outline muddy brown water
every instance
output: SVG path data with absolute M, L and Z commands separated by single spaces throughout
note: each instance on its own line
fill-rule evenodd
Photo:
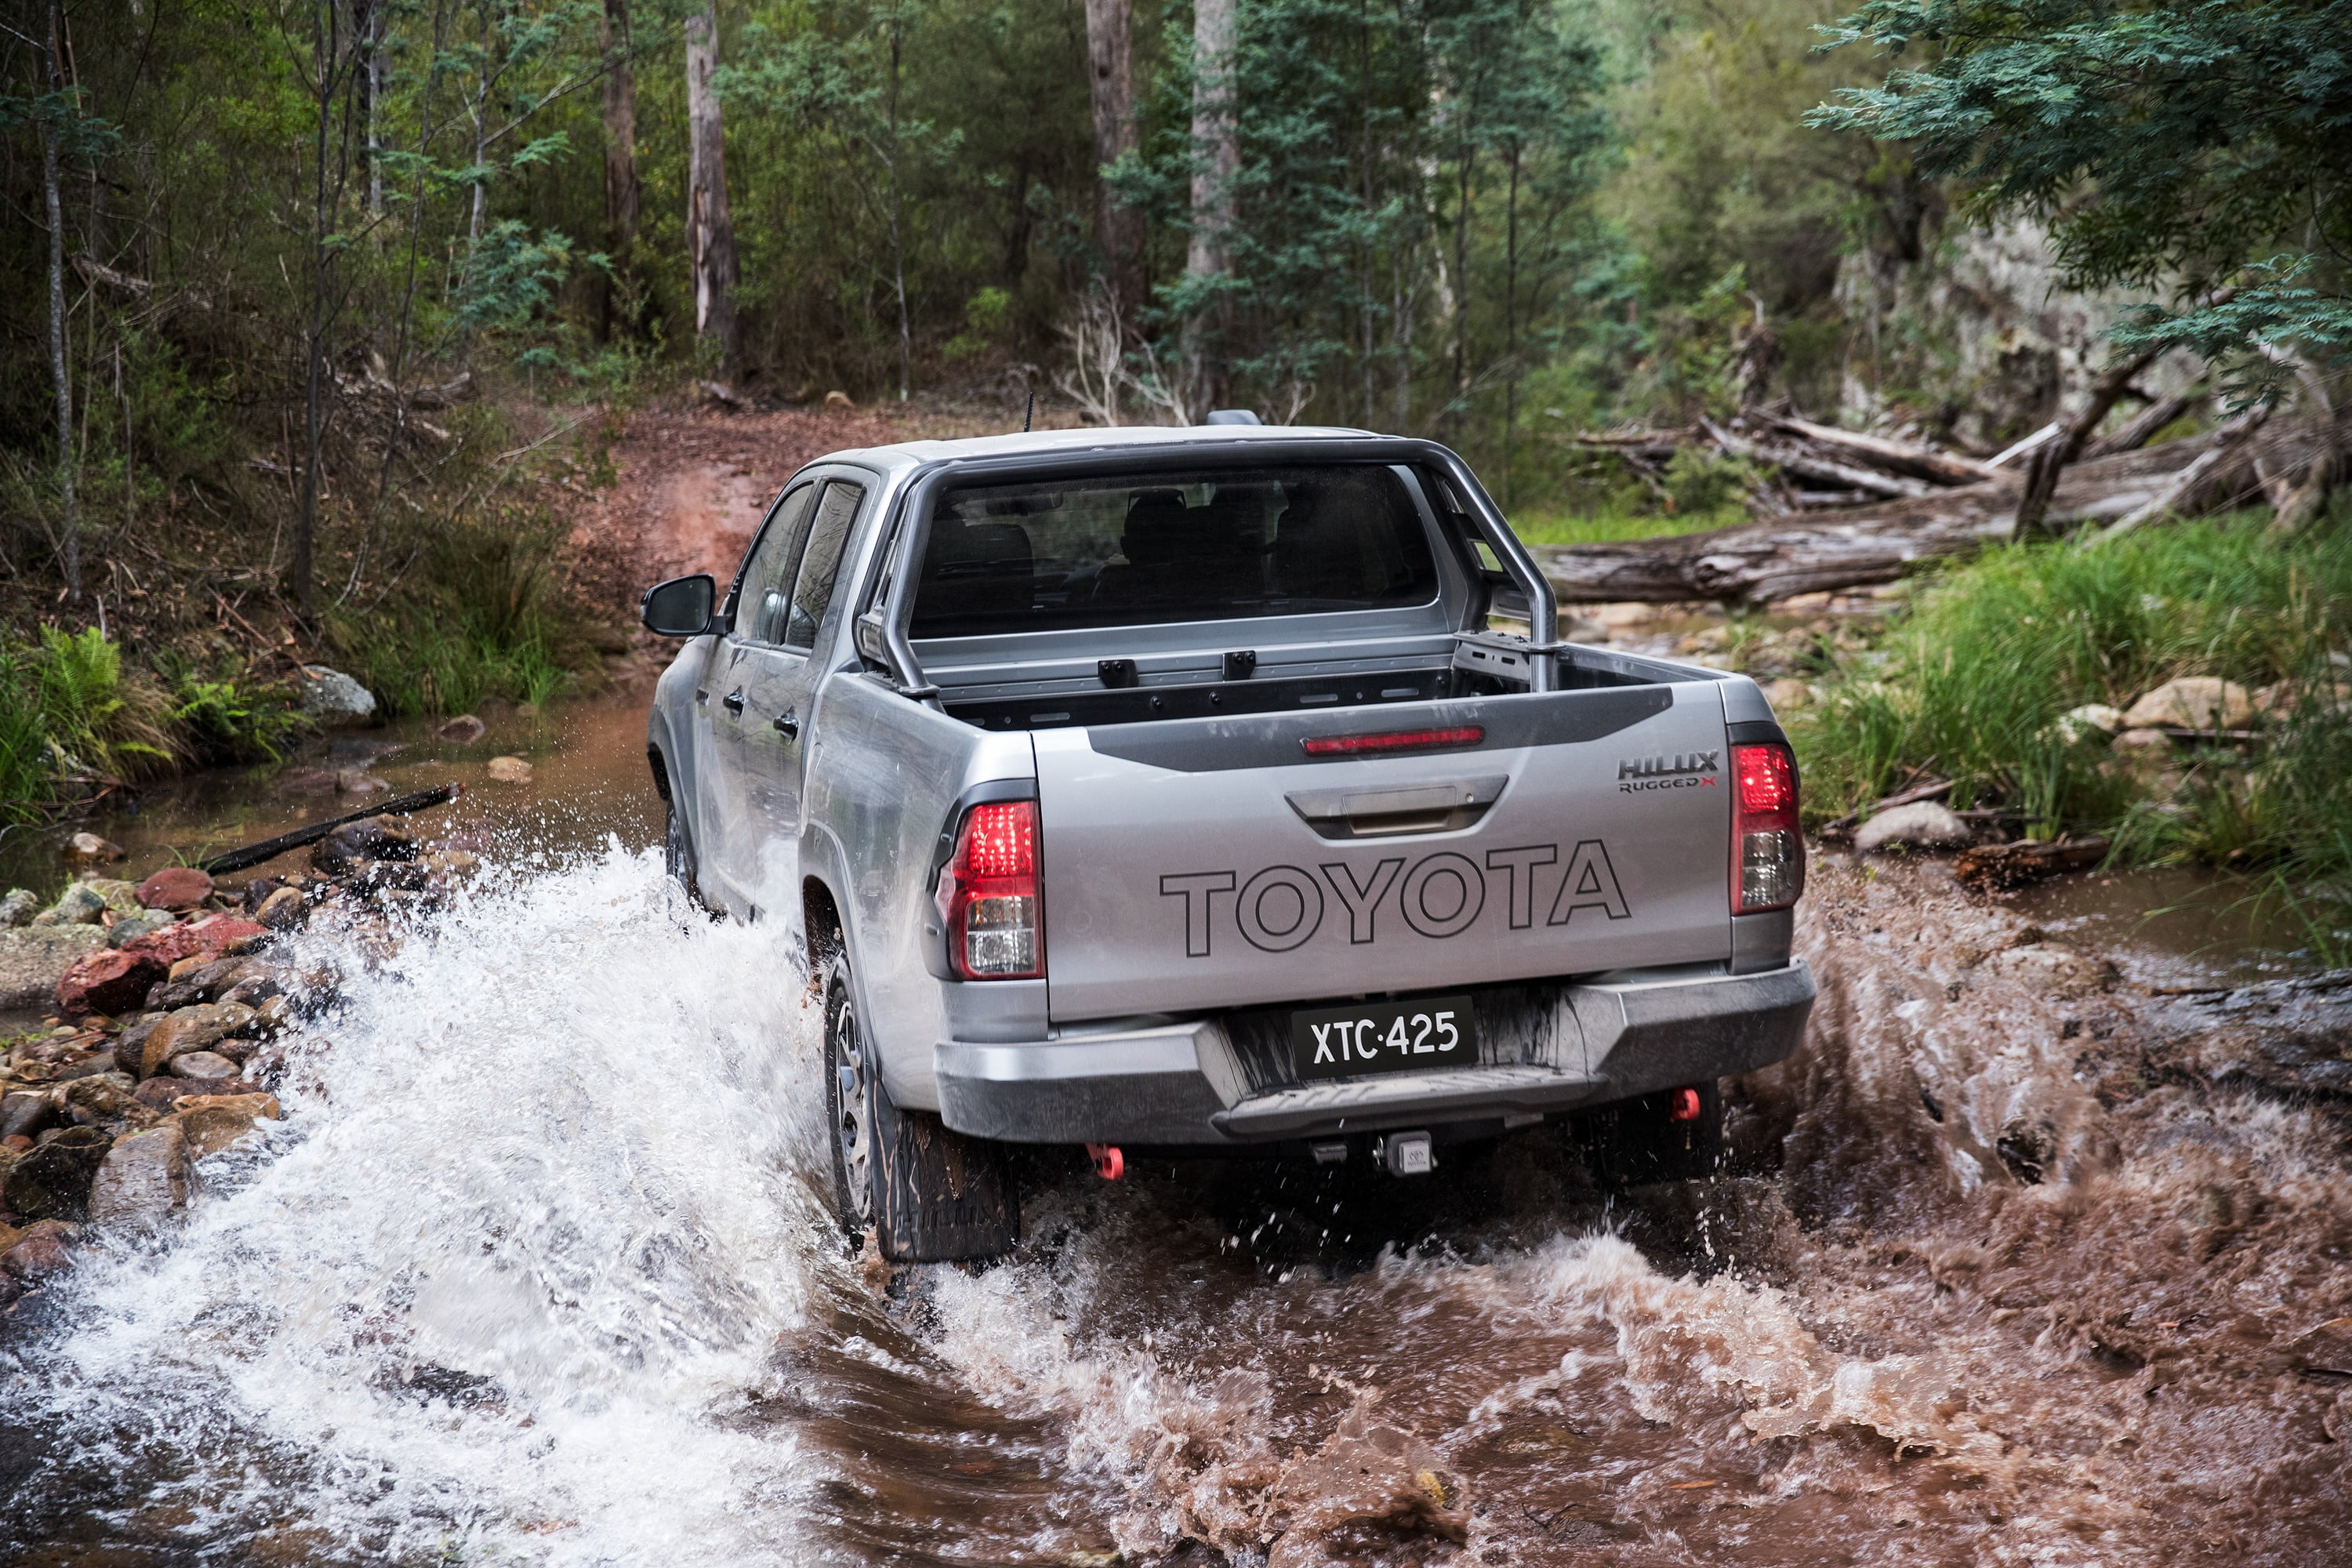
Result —
M 271 1144 L 209 1161 L 204 1199 L 169 1237 L 110 1241 L 0 1329 L 0 1561 L 14 1563 L 2303 1563 L 2351 1561 L 2352 1184 L 2336 1111 L 2200 1082 L 2170 1069 L 2146 991 L 2290 966 L 2208 885 L 2122 878 L 1990 902 L 1960 895 L 1937 869 L 1819 862 L 1802 936 L 1823 996 L 1799 1057 L 1732 1089 L 1733 1173 L 1708 1185 L 1604 1194 L 1553 1131 L 1454 1152 L 1422 1182 L 1261 1163 L 1149 1163 L 1108 1184 L 1057 1150 L 1027 1161 L 1023 1247 L 993 1268 L 883 1270 L 847 1249 L 825 1215 L 813 1025 L 780 933 L 695 920 L 662 879 L 638 706 L 621 702 L 499 720 L 484 742 L 452 747 L 413 727 L 345 740 L 396 791 L 457 777 L 466 801 L 420 822 L 489 845 L 492 869 L 457 908 L 391 945 L 316 931 L 310 952 L 343 973 L 343 1001 L 300 1049 Z M 147 869 L 172 847 L 243 841 L 348 805 L 244 776 L 188 782 L 101 827 Z M 530 785 L 493 785 L 488 757 L 531 759 Z

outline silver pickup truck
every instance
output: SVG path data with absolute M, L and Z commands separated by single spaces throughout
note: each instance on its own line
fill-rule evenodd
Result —
M 1815 987 L 1790 947 L 1804 869 L 1793 755 L 1756 684 L 1734 674 L 1558 642 L 1552 591 L 1464 462 L 1439 444 L 1345 430 L 1221 426 L 1058 432 L 844 451 L 804 468 L 778 495 L 723 598 L 707 574 L 659 584 L 644 596 L 644 623 L 687 644 L 658 683 L 647 739 L 675 876 L 714 911 L 783 923 L 824 1015 L 825 1094 L 842 1218 L 896 1260 L 987 1256 L 1018 1237 L 1009 1144 L 1086 1145 L 1107 1176 L 1135 1154 L 1267 1153 L 1426 1173 L 1444 1146 L 1571 1118 L 1610 1173 L 1625 1182 L 1703 1174 L 1721 1145 L 1717 1079 L 1780 1059 L 1797 1045 Z

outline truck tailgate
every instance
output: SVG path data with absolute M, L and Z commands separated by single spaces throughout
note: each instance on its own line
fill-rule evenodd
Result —
M 1726 958 L 1731 946 L 1727 881 L 1730 806 L 1724 713 L 1717 684 L 1704 681 L 1035 732 L 1050 1014 L 1059 1022 L 1414 990 Z M 1437 737 L 1423 747 L 1365 753 L 1395 735 Z

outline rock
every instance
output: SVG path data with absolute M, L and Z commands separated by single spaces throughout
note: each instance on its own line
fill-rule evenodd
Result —
M 307 918 L 308 901 L 299 889 L 282 886 L 267 896 L 254 912 L 257 922 L 273 931 L 286 931 L 299 927 Z
M 444 741 L 460 744 L 469 744 L 481 739 L 488 728 L 481 719 L 472 714 L 463 714 L 449 719 L 435 730 L 436 736 Z
M 1813 688 L 1806 682 L 1790 678 L 1780 678 L 1769 681 L 1764 689 L 1767 700 L 1776 711 L 1793 711 L 1811 705 L 1817 695 Z
M 87 1202 L 88 1218 L 94 1224 L 152 1225 L 186 1207 L 193 1185 L 187 1137 L 182 1126 L 167 1120 L 153 1128 L 118 1138 L 93 1178 Z
M 823 406 L 827 411 L 851 411 L 856 406 L 847 394 L 835 388 L 827 392 L 823 401 Z
M 99 836 L 84 831 L 72 834 L 60 854 L 69 865 L 89 865 L 119 862 L 126 858 L 127 853 L 122 847 Z
M 79 960 L 105 948 L 108 933 L 97 925 L 67 926 L 0 931 L 0 1010 L 23 1011 L 48 1007 L 58 984 Z
M 16 1161 L 7 1174 L 4 1191 L 5 1205 L 21 1215 L 37 1218 L 69 1218 L 81 1213 L 92 1180 L 113 1140 L 96 1127 L 68 1127 L 49 1134 Z
M 138 940 L 166 929 L 176 922 L 175 918 L 167 912 L 158 910 L 118 921 L 107 929 L 107 944 L 111 947 L 120 948 Z
M 190 1158 L 202 1158 L 230 1147 L 251 1131 L 259 1120 L 279 1121 L 282 1112 L 276 1097 L 267 1094 L 215 1095 L 188 1101 L 168 1118 L 168 1122 L 179 1125 L 186 1137 Z
M 478 871 L 481 863 L 478 855 L 461 849 L 444 849 L 426 854 L 423 862 L 430 872 L 447 877 L 469 876 Z
M 121 917 L 133 917 L 148 912 L 138 898 L 136 885 L 124 879 L 97 878 L 85 873 L 83 882 L 104 900 L 105 909 Z
M 415 860 L 418 852 L 413 837 L 404 829 L 377 818 L 344 825 L 311 847 L 310 860 L 313 868 L 331 876 L 339 876 L 354 869 L 368 860 Z
M 33 1136 L 55 1121 L 58 1115 L 58 1102 L 49 1092 L 18 1090 L 0 1097 L 0 1138 Z
M 1920 849 L 1960 847 L 1972 843 L 1972 835 L 1965 823 L 1947 807 L 1934 801 L 1916 801 L 1881 812 L 1857 828 L 1853 838 L 1855 849 L 1865 854 L 1897 847 Z
M 44 1230 L 37 1227 L 29 1230 L 0 1258 L 0 1270 L 28 1287 L 69 1271 L 74 1263 L 66 1235 L 56 1229 Z
M 87 1126 L 94 1121 L 119 1122 L 128 1120 L 146 1121 L 152 1113 L 135 1100 L 135 1082 L 129 1075 L 111 1069 L 76 1079 L 65 1089 L 63 1095 L 74 1121 Z
M 54 995 L 63 1016 L 79 1018 L 94 1012 L 112 1016 L 138 1009 L 155 984 L 165 977 L 163 961 L 140 944 L 155 940 L 150 936 L 120 950 L 103 950 L 76 961 L 55 985 Z
M 2140 696 L 2124 714 L 2125 730 L 2169 726 L 2197 729 L 2241 729 L 2252 721 L 2256 711 L 2245 688 L 2213 677 L 2184 677 L 2167 682 Z
M 294 772 L 280 775 L 275 786 L 280 793 L 308 795 L 332 795 L 337 789 L 337 773 L 332 770 L 313 769 Z
M 2116 736 L 2109 749 L 2122 754 L 2143 753 L 2159 753 L 2168 751 L 2172 743 L 2170 738 L 2163 730 L 2147 727 L 2126 728 Z
M 255 921 L 230 913 L 215 913 L 195 921 L 181 922 L 125 945 L 123 951 L 152 956 L 166 967 L 190 956 L 240 951 L 251 939 L 268 935 L 267 929 Z
M 145 908 L 181 911 L 190 910 L 203 904 L 214 891 L 214 880 L 208 873 L 193 867 L 178 866 L 159 869 L 137 885 L 136 895 L 139 903 Z
M 16 928 L 29 925 L 40 908 L 38 896 L 27 889 L 16 888 L 9 890 L 0 900 L 0 929 Z
M 193 1080 L 166 1076 L 147 1079 L 134 1091 L 134 1098 L 140 1104 L 160 1110 L 168 1110 L 183 1099 L 203 1093 L 205 1086 Z
M 178 1058 L 191 1053 L 212 1051 L 225 1037 L 252 1025 L 256 1016 L 252 1008 L 234 1002 L 188 1006 L 171 1013 L 150 1030 L 142 1041 L 138 1077 L 153 1078 Z M 179 1076 L 213 1077 L 221 1075 L 196 1073 Z
M 488 775 L 494 782 L 515 784 L 527 784 L 530 782 L 533 771 L 531 764 L 520 757 L 507 755 L 491 759 L 487 768 Z
M 98 923 L 109 906 L 104 892 L 89 882 L 76 882 L 62 892 L 56 903 L 34 917 L 30 924 L 36 927 L 47 927 Z
M 2060 716 L 2053 726 L 2062 740 L 2070 744 L 2100 735 L 2111 735 L 2127 729 L 2123 711 L 2107 704 L 2091 703 L 2077 707 Z
M 333 726 L 369 722 L 378 710 L 375 698 L 354 679 L 324 666 L 300 667 L 296 681 L 301 712 L 323 725 Z
M 196 1050 L 172 1058 L 168 1065 L 173 1076 L 201 1081 L 215 1082 L 240 1077 L 241 1069 L 236 1062 L 212 1050 Z
M 387 781 L 361 768 L 340 770 L 334 777 L 337 793 L 362 797 L 370 795 L 389 792 L 392 785 Z

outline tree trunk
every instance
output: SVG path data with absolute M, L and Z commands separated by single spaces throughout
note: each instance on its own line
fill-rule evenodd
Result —
M 614 284 L 627 276 L 639 221 L 639 189 L 635 161 L 635 93 L 628 0 L 604 0 L 602 44 L 609 65 L 603 85 L 605 227 L 611 270 L 600 285 L 599 319 L 601 336 L 609 341 L 614 333 Z M 634 337 L 640 324 L 633 321 L 616 325 Z
M 894 8 L 891 26 L 888 111 L 889 160 L 888 166 L 889 224 L 901 360 L 898 398 L 902 404 L 909 400 L 911 375 L 911 331 L 905 268 L 900 171 L 902 150 L 899 139 L 899 96 L 902 75 L 902 37 L 898 10 Z
M 1137 148 L 1139 135 L 1134 98 L 1130 0 L 1087 0 L 1086 12 L 1096 174 L 1097 239 L 1104 258 L 1106 279 L 1125 332 L 1133 332 L 1144 303 L 1144 215 L 1120 200 L 1103 171 Z
M 715 340 L 720 353 L 720 378 L 730 383 L 740 372 L 740 342 L 733 295 L 738 282 L 737 258 L 727 194 L 721 110 L 710 82 L 718 62 L 718 36 L 715 0 L 708 0 L 703 8 L 688 15 L 685 23 L 689 128 L 688 247 L 694 287 L 697 333 Z
M 334 200 L 329 175 L 329 153 L 341 50 L 339 0 L 314 0 L 312 88 L 316 94 L 313 208 L 310 266 L 310 314 L 305 342 L 304 444 L 298 489 L 290 574 L 297 603 L 306 620 L 315 610 L 314 542 L 320 487 L 320 469 L 326 425 L 333 282 L 340 250 L 334 246 Z
M 1238 127 L 1234 79 L 1237 34 L 1234 0 L 1195 0 L 1195 68 L 1191 130 L 1195 159 L 1191 188 L 1192 231 L 1186 271 L 1198 286 L 1228 278 L 1231 265 L 1230 238 L 1235 217 L 1234 181 L 1238 169 Z M 1232 395 L 1224 340 L 1232 313 L 1230 295 L 1219 289 L 1212 300 L 1196 310 L 1190 329 L 1194 395 L 1201 411 L 1224 405 Z
M 2047 535 L 2045 518 L 2062 470 L 2075 461 L 2130 383 L 2156 359 L 2159 351 L 2151 350 L 2111 368 L 2095 383 L 2084 408 L 2063 426 L 2059 436 L 2035 450 L 2030 458 L 2026 481 L 2012 529 L 2012 538 L 2026 540 Z
M 61 554 L 62 574 L 69 599 L 78 602 L 81 593 L 81 570 L 72 422 L 72 399 L 66 329 L 63 229 L 58 122 L 53 115 L 42 120 L 44 202 L 48 228 L 48 288 L 49 344 L 58 426 L 58 479 L 63 509 Z M 58 0 L 50 0 L 46 52 L 47 85 L 51 95 L 62 94 L 66 87 L 62 58 L 62 19 Z

